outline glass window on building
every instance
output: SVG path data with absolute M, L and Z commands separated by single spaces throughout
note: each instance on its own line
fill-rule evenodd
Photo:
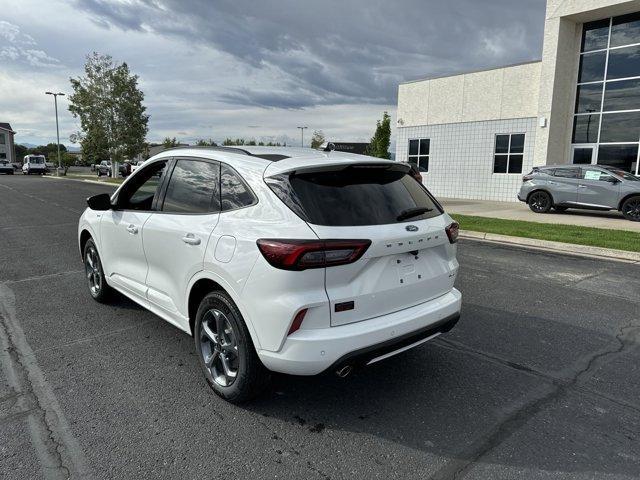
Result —
M 584 24 L 577 83 L 575 112 L 572 141 L 572 163 L 595 163 L 614 166 L 638 175 L 638 151 L 640 147 L 640 12 Z
M 420 171 L 425 173 L 429 171 L 430 145 L 430 139 L 411 139 L 409 142 L 409 154 L 408 159 L 409 163 L 416 165 Z
M 498 134 L 495 139 L 494 166 L 493 172 L 497 174 L 518 174 L 522 173 L 524 154 L 525 134 Z
M 0 145 L 4 145 L 8 143 L 6 139 L 6 134 L 2 133 L 0 133 Z
M 582 52 L 586 52 L 605 49 L 607 48 L 609 35 L 610 19 L 603 20 L 584 24 L 584 30 L 582 44 Z

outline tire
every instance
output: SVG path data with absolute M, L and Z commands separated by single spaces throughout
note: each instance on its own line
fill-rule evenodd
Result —
M 625 218 L 628 220 L 637 222 L 640 221 L 640 196 L 634 196 L 629 198 L 623 203 L 621 211 Z
M 106 303 L 110 298 L 113 291 L 111 287 L 107 284 L 102 266 L 100 257 L 93 239 L 89 239 L 85 245 L 83 253 L 83 259 L 85 267 L 85 277 L 87 281 L 90 295 L 95 300 L 100 303 Z
M 567 211 L 568 209 L 568 207 L 560 206 L 553 206 L 554 210 L 559 213 L 563 213 Z
M 531 210 L 536 213 L 548 213 L 552 207 L 553 203 L 551 196 L 547 192 L 541 191 L 536 191 L 529 196 L 528 203 Z
M 194 341 L 200 364 L 208 384 L 217 395 L 231 403 L 237 404 L 249 401 L 261 393 L 270 382 L 270 373 L 263 365 L 259 359 L 245 323 L 240 312 L 230 297 L 225 292 L 215 291 L 205 296 L 198 308 L 194 325 Z

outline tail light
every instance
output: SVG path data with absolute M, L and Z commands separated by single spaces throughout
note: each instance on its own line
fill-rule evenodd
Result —
M 299 330 L 305 317 L 308 310 L 306 308 L 301 310 L 295 316 L 287 335 L 288 336 Z
M 300 271 L 308 269 L 319 268 L 349 264 L 359 260 L 371 244 L 371 240 L 305 240 L 273 239 L 259 239 L 257 244 L 260 251 L 269 264 L 277 268 L 285 270 Z
M 451 223 L 453 224 L 448 225 L 445 229 L 447 235 L 451 244 L 453 244 L 457 243 L 459 235 L 459 224 L 456 222 Z
M 524 176 L 523 177 L 522 179 L 523 183 L 532 180 L 534 178 L 532 174 L 528 174 Z

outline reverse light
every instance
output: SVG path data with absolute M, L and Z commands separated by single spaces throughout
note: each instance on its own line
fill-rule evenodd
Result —
M 445 228 L 445 230 L 451 244 L 453 244 L 457 243 L 459 235 L 459 225 L 457 222 L 453 222 Z
M 319 268 L 349 264 L 359 260 L 371 244 L 371 240 L 301 240 L 279 239 L 258 239 L 257 244 L 260 251 L 269 264 L 279 269 L 295 271 L 300 271 L 308 269 Z

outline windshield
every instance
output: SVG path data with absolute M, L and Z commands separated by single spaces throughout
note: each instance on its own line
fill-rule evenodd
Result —
M 268 184 L 280 199 L 302 218 L 312 224 L 328 226 L 359 226 L 393 224 L 402 222 L 417 221 L 439 216 L 442 212 L 425 188 L 403 170 L 362 166 L 352 166 L 345 169 L 283 175 L 267 179 Z
M 41 156 L 33 156 L 35 157 L 30 157 L 29 162 L 30 163 L 37 164 L 41 164 L 45 163 L 45 158 Z

